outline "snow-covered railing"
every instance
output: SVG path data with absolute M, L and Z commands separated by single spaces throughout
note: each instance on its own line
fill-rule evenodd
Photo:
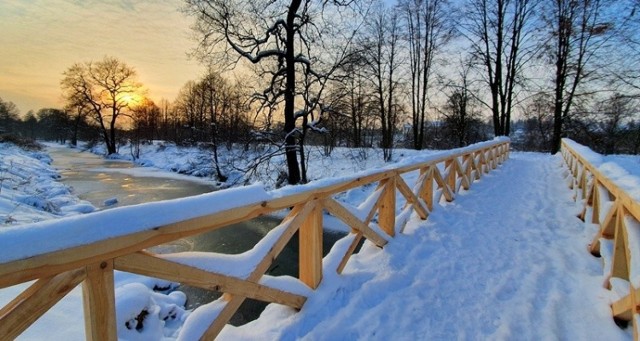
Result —
M 1 231 L 0 264 L 0 288 L 36 280 L 32 285 L 0 310 L 0 340 L 13 339 L 19 335 L 76 286 L 82 283 L 85 325 L 88 340 L 116 340 L 118 328 L 126 328 L 116 323 L 114 283 L 114 269 L 164 279 L 224 293 L 204 317 L 208 319 L 201 339 L 214 339 L 246 298 L 287 305 L 299 309 L 306 301 L 305 290 L 294 294 L 295 284 L 278 285 L 278 280 L 264 274 L 295 233 L 299 232 L 299 281 L 312 289 L 317 288 L 323 276 L 322 239 L 324 210 L 351 227 L 351 233 L 335 244 L 332 252 L 344 255 L 340 262 L 331 263 L 337 272 L 341 272 L 363 238 L 382 248 L 396 233 L 401 233 L 412 212 L 425 220 L 441 200 L 452 201 L 461 188 L 468 190 L 472 183 L 507 159 L 509 154 L 509 139 L 498 139 L 463 148 L 414 158 L 394 166 L 339 178 L 319 180 L 306 185 L 287 187 L 266 193 L 260 186 L 251 186 L 182 199 L 120 208 L 47 222 L 5 228 Z M 191 252 L 187 254 L 154 254 L 145 249 L 185 237 L 200 234 L 282 210 L 289 212 L 279 226 L 270 231 L 252 250 L 240 255 L 219 255 L 203 252 Z M 378 186 L 359 207 L 352 207 L 336 199 L 337 194 L 368 185 Z M 409 173 L 415 174 L 418 180 L 411 187 L 403 177 Z M 395 200 L 398 192 L 406 200 Z
M 615 300 L 611 305 L 612 313 L 615 319 L 622 321 L 632 321 L 635 341 L 640 333 L 640 203 L 637 197 L 631 196 L 620 184 L 604 174 L 595 162 L 600 156 L 589 149 L 570 140 L 563 138 L 561 151 L 571 174 L 570 188 L 574 189 L 576 201 L 582 201 L 584 207 L 579 217 L 586 222 L 598 225 L 598 230 L 589 247 L 592 254 L 602 256 L 605 276 L 605 287 L 612 290 Z

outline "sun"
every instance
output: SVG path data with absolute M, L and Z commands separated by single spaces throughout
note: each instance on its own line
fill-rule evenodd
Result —
M 117 97 L 117 101 L 129 107 L 134 107 L 143 103 L 143 97 L 139 94 L 131 92 L 132 93 L 126 92 L 128 93 L 122 93 Z

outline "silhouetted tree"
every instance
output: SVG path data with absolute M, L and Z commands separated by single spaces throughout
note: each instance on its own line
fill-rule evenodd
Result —
M 509 135 L 512 110 L 516 101 L 516 89 L 522 77 L 526 65 L 534 56 L 535 44 L 530 41 L 534 32 L 533 21 L 537 2 L 526 0 L 468 0 L 468 10 L 463 20 L 462 31 L 470 42 L 473 50 L 472 54 L 484 70 L 484 78 L 490 89 L 491 101 L 487 105 L 491 110 L 495 136 Z
M 610 6 L 615 8 L 616 1 L 588 0 L 579 1 L 571 0 L 550 0 L 545 7 L 548 11 L 546 15 L 547 26 L 551 30 L 549 34 L 551 38 L 549 52 L 550 58 L 555 66 L 555 74 L 553 78 L 554 94 L 554 126 L 550 152 L 554 154 L 559 151 L 564 125 L 569 117 L 579 87 L 592 73 L 587 67 L 592 62 L 598 51 L 604 44 L 608 38 L 608 34 L 613 24 L 605 21 L 603 10 Z
M 262 78 L 268 81 L 266 88 L 258 94 L 264 108 L 274 108 L 282 106 L 284 110 L 283 146 L 286 157 L 288 184 L 296 184 L 305 181 L 303 140 L 305 131 L 313 127 L 307 124 L 317 122 L 317 117 L 313 118 L 321 109 L 324 86 L 343 58 L 350 39 L 348 34 L 344 37 L 338 27 L 342 22 L 337 18 L 343 13 L 332 9 L 348 7 L 352 1 L 332 0 L 319 2 L 298 0 L 186 0 L 187 11 L 196 18 L 195 30 L 200 36 L 199 55 L 203 60 L 214 61 L 219 64 L 235 64 L 241 59 L 255 65 Z M 333 44 L 338 40 L 342 40 L 342 52 L 331 53 Z M 332 10 L 330 17 L 324 14 Z M 296 111 L 296 106 L 302 107 Z
M 450 15 L 452 9 L 448 0 L 400 0 L 399 9 L 402 13 L 403 24 L 409 49 L 409 66 L 411 90 L 411 117 L 413 148 L 418 150 L 423 148 L 425 136 L 425 125 L 428 103 L 428 92 L 431 85 L 431 80 L 436 56 L 442 50 L 444 45 L 453 37 L 453 21 Z
M 140 98 L 141 84 L 137 82 L 135 70 L 116 58 L 106 56 L 103 60 L 96 62 L 79 63 L 72 66 L 63 73 L 64 77 L 61 84 L 65 99 L 69 106 L 77 108 L 81 106 L 87 110 L 98 125 L 109 155 L 117 152 L 116 128 L 119 117 L 125 115 L 136 98 Z

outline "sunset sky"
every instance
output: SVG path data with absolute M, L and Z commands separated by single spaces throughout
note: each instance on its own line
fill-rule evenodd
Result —
M 196 44 L 191 38 L 190 26 L 192 21 L 178 10 L 183 3 L 179 0 L 1 0 L 0 5 L 0 99 L 15 103 L 22 114 L 45 107 L 62 107 L 60 84 L 63 72 L 74 63 L 99 60 L 106 56 L 114 56 L 137 70 L 139 80 L 145 85 L 151 98 L 156 101 L 162 98 L 173 100 L 184 83 L 200 76 L 204 69 L 194 60 L 188 59 L 187 54 Z

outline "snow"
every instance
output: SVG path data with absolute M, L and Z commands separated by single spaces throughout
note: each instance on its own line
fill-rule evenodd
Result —
M 130 169 L 123 169 L 117 171 L 136 176 L 154 176 L 167 177 L 165 172 L 158 173 L 157 169 L 174 172 L 176 178 L 182 179 L 186 176 L 192 180 L 199 179 L 208 184 L 215 180 L 215 169 L 211 151 L 205 148 L 191 147 L 179 147 L 172 143 L 164 141 L 155 141 L 151 144 L 144 144 L 140 146 L 140 157 L 134 161 L 137 165 L 144 166 Z M 385 166 L 380 149 L 357 148 L 357 149 L 337 147 L 330 155 L 326 155 L 322 147 L 314 146 L 307 146 L 308 158 L 310 164 L 308 168 L 308 179 L 312 181 L 337 177 L 347 174 L 352 174 L 367 169 L 375 169 Z M 237 147 L 230 150 L 221 146 L 219 150 L 219 160 L 223 173 L 229 178 L 226 183 L 219 183 L 219 187 L 229 187 L 247 183 L 262 182 L 267 189 L 274 189 L 277 181 L 277 173 L 285 170 L 284 166 L 286 163 L 283 155 L 274 157 L 271 163 L 264 163 L 258 166 L 255 172 L 245 170 L 266 151 L 268 147 L 251 148 L 247 151 Z M 394 157 L 398 160 L 417 155 L 421 157 L 434 153 L 430 151 L 420 151 L 404 149 L 394 150 Z M 114 154 L 109 157 L 116 160 L 133 160 L 130 156 L 123 154 Z M 99 144 L 91 149 L 93 153 L 104 155 L 106 150 Z M 128 146 L 123 146 L 120 151 L 128 150 Z
M 451 203 L 437 202 L 427 221 L 422 221 L 408 208 L 398 205 L 398 220 L 408 220 L 406 228 L 381 249 L 367 241 L 358 254 L 353 255 L 341 275 L 334 271 L 355 235 L 350 234 L 336 243 L 324 260 L 323 282 L 314 292 L 293 278 L 262 276 L 260 284 L 307 296 L 307 304 L 299 311 L 273 303 L 268 306 L 259 319 L 240 327 L 225 326 L 219 340 L 292 339 L 328 340 L 341 339 L 583 339 L 632 340 L 632 331 L 618 328 L 611 317 L 609 305 L 620 293 L 605 290 L 601 260 L 591 256 L 586 248 L 597 231 L 597 225 L 582 223 L 576 216 L 582 204 L 573 202 L 563 174 L 560 157 L 533 153 L 512 153 L 508 161 L 472 184 L 470 191 L 461 191 Z M 380 157 L 369 154 L 365 157 L 352 150 L 335 150 L 331 157 L 312 160 L 310 178 L 319 180 L 303 186 L 292 186 L 270 191 L 272 183 L 247 186 L 193 197 L 100 211 L 80 218 L 76 215 L 87 210 L 86 203 L 70 198 L 56 215 L 21 204 L 12 212 L 17 197 L 36 186 L 33 182 L 16 190 L 4 183 L 0 195 L 0 217 L 11 216 L 16 221 L 0 228 L 0 240 L 12 240 L 0 249 L 0 263 L 68 247 L 145 230 L 155 226 L 292 194 L 297 194 L 359 178 L 387 168 L 432 160 L 461 151 L 433 152 L 395 151 L 405 158 L 395 165 L 382 165 Z M 184 294 L 175 290 L 176 283 L 116 272 L 118 337 L 125 340 L 192 340 L 198 338 L 225 305 L 218 300 L 191 311 L 184 311 Z M 22 339 L 82 339 L 84 334 L 82 321 L 81 292 L 79 286 L 22 335 Z M 197 267 L 244 278 L 283 231 L 281 226 L 274 229 L 253 250 L 237 255 L 215 255 L 192 252 L 162 256 Z M 153 153 L 143 153 L 139 163 L 192 175 L 203 175 L 201 154 L 166 144 L 156 145 L 149 146 Z M 12 159 L 29 166 L 19 174 L 43 174 L 48 182 L 43 192 L 59 196 L 69 192 L 57 190 L 55 169 L 47 168 L 46 156 L 21 151 L 11 146 L 1 145 L 0 150 L 2 170 Z M 337 200 L 359 217 L 366 215 L 377 197 L 374 184 L 351 190 L 337 196 Z M 604 171 L 616 175 L 632 193 L 640 188 L 631 178 L 635 173 L 621 166 L 605 165 Z M 0 290 L 0 307 L 12 299 L 25 285 Z M 580 148 L 599 165 L 615 162 L 615 158 L 601 156 Z M 330 216 L 325 216 L 325 225 L 349 229 Z M 412 172 L 402 177 L 412 188 L 419 174 Z M 75 216 L 45 221 L 65 214 L 64 206 Z M 603 241 L 603 251 L 611 249 L 610 242 Z M 398 203 L 404 203 L 402 195 L 398 194 Z M 135 227 L 123 222 L 136 221 Z
M 406 230 L 381 250 L 367 242 L 360 253 L 353 256 L 341 276 L 328 269 L 322 282 L 299 313 L 283 306 L 269 305 L 259 319 L 241 327 L 226 326 L 219 338 L 223 340 L 277 339 L 284 340 L 304 339 L 319 340 L 350 339 L 528 339 L 592 339 L 631 340 L 630 332 L 619 329 L 612 320 L 609 309 L 610 293 L 602 287 L 603 277 L 600 261 L 589 254 L 585 248 L 595 231 L 575 217 L 576 206 L 559 170 L 560 158 L 537 154 L 512 153 L 509 161 L 474 184 L 470 191 L 456 197 L 456 201 L 437 207 L 426 222 L 412 218 Z M 345 243 L 340 241 L 325 259 L 325 267 L 340 257 Z
M 260 262 L 270 251 L 272 247 L 284 233 L 288 225 L 282 224 L 273 229 L 264 237 L 249 251 L 236 255 L 211 253 L 207 252 L 188 252 L 174 253 L 163 257 L 169 260 L 186 265 L 194 267 L 207 271 L 219 273 L 238 278 L 247 278 Z
M 6 225 L 15 225 L 41 221 L 63 216 L 70 216 L 94 211 L 96 209 L 90 203 L 79 199 L 73 195 L 70 188 L 58 182 L 59 173 L 50 166 L 51 160 L 46 153 L 35 151 L 26 151 L 9 143 L 0 143 L 0 230 Z
M 601 155 L 569 139 L 564 139 L 565 142 L 599 170 L 600 172 L 611 180 L 618 186 L 625 191 L 636 201 L 640 201 L 640 156 L 622 155 Z
M 96 212 L 90 215 L 66 217 L 61 219 L 40 222 L 27 225 L 12 225 L 0 229 L 0 239 L 14 241 L 10 244 L 0 248 L 0 262 L 7 262 L 76 246 L 88 244 L 97 241 L 143 231 L 163 225 L 185 220 L 196 217 L 216 213 L 245 204 L 253 204 L 272 198 L 264 190 L 261 184 L 210 193 L 184 198 L 116 208 L 104 211 Z M 135 224 L 127 224 L 123 222 L 135 222 Z

